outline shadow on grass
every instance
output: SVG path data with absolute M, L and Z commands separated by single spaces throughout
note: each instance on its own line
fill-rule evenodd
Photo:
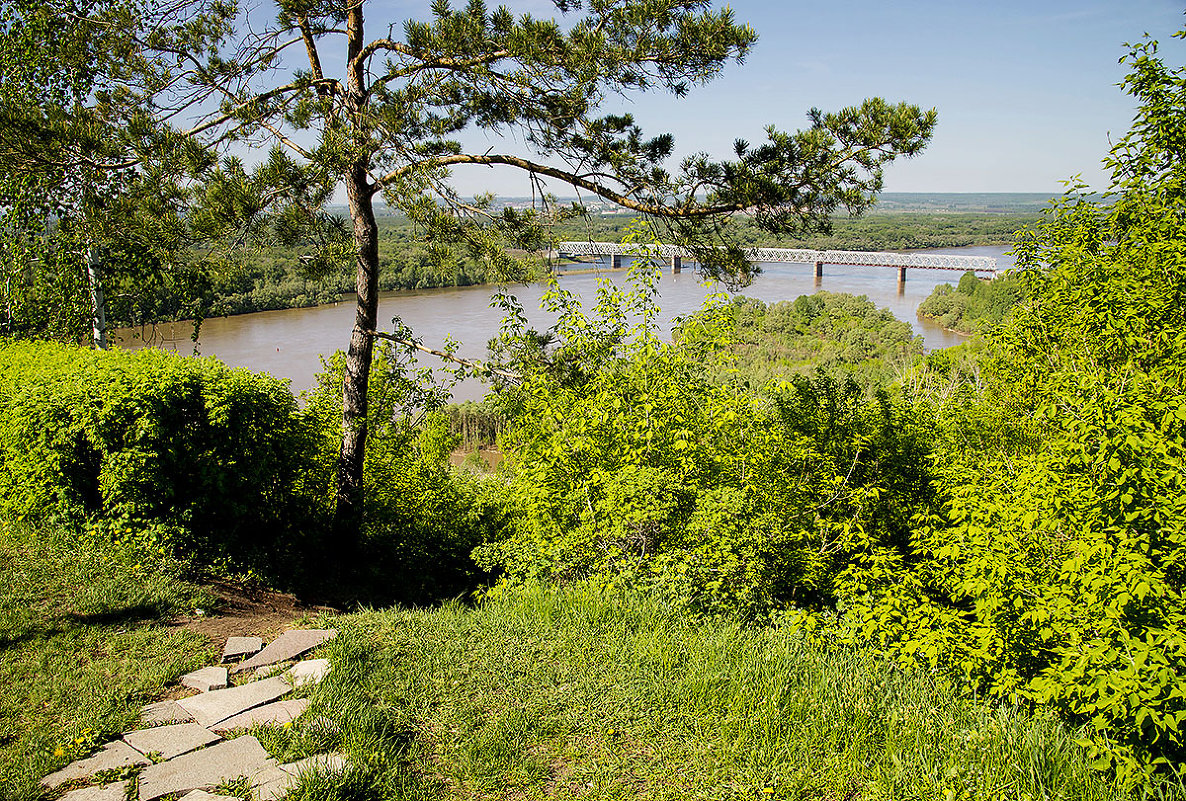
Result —
M 18 633 L 6 632 L 0 632 L 0 652 L 21 647 L 21 646 L 36 640 L 45 640 L 63 633 L 63 628 L 42 623 L 31 626 Z
M 72 611 L 67 614 L 68 618 L 84 625 L 99 625 L 103 626 L 138 623 L 163 619 L 169 614 L 169 610 L 160 604 L 154 603 L 139 603 L 120 608 L 89 612 L 82 612 Z

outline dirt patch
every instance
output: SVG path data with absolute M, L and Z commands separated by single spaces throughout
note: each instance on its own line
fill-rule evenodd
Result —
M 300 604 L 293 595 L 260 588 L 247 587 L 223 582 L 208 584 L 207 588 L 218 600 L 216 609 L 204 614 L 176 622 L 175 628 L 193 631 L 205 636 L 213 643 L 222 644 L 230 636 L 260 636 L 267 642 L 296 622 L 313 618 L 322 613 L 334 614 L 339 611 L 330 607 Z

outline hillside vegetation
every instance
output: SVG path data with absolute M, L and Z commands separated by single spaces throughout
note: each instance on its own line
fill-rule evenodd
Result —
M 307 261 L 299 248 L 274 245 L 246 252 L 230 252 L 213 262 L 217 267 L 192 286 L 160 294 L 116 292 L 109 313 L 115 325 L 131 326 L 154 320 L 221 316 L 332 303 L 354 290 L 353 277 L 347 265 L 336 267 Z M 872 214 L 859 218 L 837 217 L 832 234 L 800 239 L 774 239 L 744 224 L 744 238 L 750 245 L 871 250 L 1013 244 L 1016 230 L 1037 220 L 1036 213 L 898 212 Z M 549 268 L 542 258 L 532 263 L 521 276 L 498 275 L 474 260 L 454 260 L 447 269 L 441 268 L 411 222 L 398 215 L 379 216 L 380 290 L 389 291 L 494 283 L 512 277 L 518 280 L 539 280 Z M 582 221 L 561 220 L 550 228 L 557 241 L 589 239 L 619 242 L 633 219 L 629 214 L 592 216 Z M 192 295 L 183 303 L 181 296 Z
M 634 260 L 623 285 L 601 281 L 591 309 L 552 279 L 542 303 L 554 325 L 535 331 L 512 295 L 496 296 L 508 316 L 488 362 L 457 368 L 492 380 L 482 407 L 446 410 L 448 391 L 402 347 L 380 348 L 371 372 L 361 538 L 342 539 L 330 490 L 341 429 L 343 356 L 335 356 L 302 404 L 270 377 L 159 353 L 107 353 L 42 342 L 0 342 L 0 600 L 0 712 L 21 734 L 0 734 L 0 765 L 16 771 L 15 798 L 35 798 L 35 778 L 70 758 L 56 737 L 84 752 L 124 723 L 131 707 L 187 664 L 195 644 L 162 630 L 162 616 L 187 612 L 202 594 L 194 580 L 245 575 L 364 612 L 344 617 L 328 655 L 334 666 L 311 711 L 341 722 L 331 733 L 300 725 L 269 735 L 275 752 L 299 753 L 309 741 L 348 753 L 353 767 L 337 786 L 302 787 L 300 797 L 352 799 L 569 797 L 1186 799 L 1186 220 L 1186 72 L 1166 68 L 1149 42 L 1133 47 L 1127 87 L 1141 102 L 1134 126 L 1104 162 L 1114 176 L 1108 205 L 1072 191 L 1016 239 L 1019 299 L 1007 314 L 996 290 L 965 276 L 959 295 L 983 304 L 981 334 L 960 347 L 921 356 L 902 326 L 857 297 L 821 295 L 772 306 L 715 296 L 666 343 L 657 329 L 658 241 L 644 222 L 626 232 L 655 258 Z M 494 436 L 505 458 L 493 472 L 448 466 L 462 429 L 472 439 Z M 72 703 L 47 688 L 76 649 L 84 651 Z M 105 657 L 127 647 L 143 671 Z

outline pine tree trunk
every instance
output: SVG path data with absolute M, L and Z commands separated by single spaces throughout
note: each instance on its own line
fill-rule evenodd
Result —
M 368 333 L 376 330 L 378 298 L 378 236 L 373 207 L 374 188 L 368 176 L 369 157 L 368 138 L 363 121 L 367 100 L 363 62 L 359 57 L 364 45 L 364 26 L 362 6 L 361 2 L 352 4 L 347 13 L 347 89 L 346 104 L 353 129 L 354 158 L 345 180 L 354 236 L 356 267 L 356 319 L 346 357 L 343 381 L 342 445 L 338 461 L 334 526 L 342 556 L 347 563 L 357 558 L 363 514 L 363 482 L 367 428 L 369 374 L 373 353 L 373 337 Z
M 339 534 L 356 538 L 361 524 L 364 460 L 367 435 L 368 386 L 374 339 L 369 332 L 376 330 L 378 306 L 378 237 L 373 208 L 373 189 L 367 177 L 365 163 L 356 162 L 346 181 L 350 212 L 353 220 L 356 251 L 356 319 L 346 357 L 343 384 L 342 444 L 338 463 L 336 497 L 336 528 Z

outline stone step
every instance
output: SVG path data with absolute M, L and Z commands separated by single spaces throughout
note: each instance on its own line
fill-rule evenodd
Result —
M 228 684 L 228 671 L 226 667 L 216 666 L 210 666 L 183 675 L 180 679 L 180 685 L 203 692 L 226 688 Z
M 291 690 L 290 684 L 282 677 L 273 677 L 230 688 L 208 692 L 180 700 L 178 704 L 193 716 L 200 725 L 209 728 L 233 716 L 255 707 L 277 700 Z
M 244 776 L 253 778 L 278 765 L 253 736 L 245 736 L 222 742 L 168 761 L 146 767 L 139 776 L 139 801 L 151 801 L 164 795 L 212 787 L 222 782 Z
M 219 741 L 221 737 L 196 723 L 186 723 L 138 730 L 124 734 L 122 739 L 132 747 L 143 754 L 157 753 L 165 761 Z
M 212 727 L 215 732 L 223 733 L 237 729 L 249 728 L 255 725 L 267 725 L 280 726 L 295 719 L 307 709 L 310 703 L 309 699 L 302 698 L 280 701 L 253 708 L 225 720 Z
M 322 629 L 320 630 L 295 630 L 284 632 L 257 654 L 233 667 L 231 672 L 235 673 L 293 659 L 304 654 L 326 641 L 336 636 L 336 629 Z
M 104 770 L 117 769 L 129 766 L 139 766 L 148 765 L 149 761 L 139 752 L 124 742 L 118 740 L 107 744 L 97 753 L 89 757 L 74 761 L 62 769 L 41 779 L 41 785 L 51 788 L 55 788 L 68 781 L 85 778 Z
M 263 639 L 252 635 L 251 637 L 229 637 L 226 642 L 222 657 L 223 662 L 229 662 L 252 656 L 260 651 L 263 647 Z

